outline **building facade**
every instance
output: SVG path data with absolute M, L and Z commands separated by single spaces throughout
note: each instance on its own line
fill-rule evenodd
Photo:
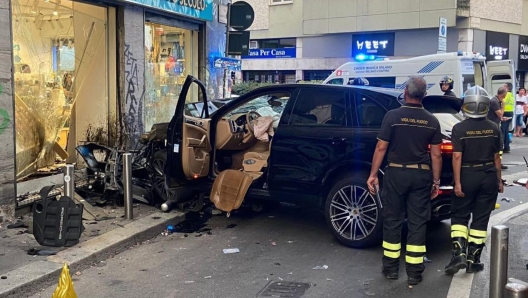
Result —
M 229 0 L 198 0 L 194 1 L 142 0 L 73 1 L 69 0 L 9 0 L 1 3 L 2 27 L 12 30 L 1 30 L 0 63 L 3 71 L 13 68 L 13 72 L 0 72 L 0 96 L 4 96 L 0 109 L 3 120 L 0 133 L 2 144 L 1 158 L 4 163 L 0 177 L 0 204 L 3 210 L 11 210 L 16 193 L 16 182 L 29 177 L 40 169 L 53 166 L 58 158 L 63 162 L 80 162 L 74 147 L 87 142 L 94 142 L 108 146 L 133 147 L 142 133 L 149 130 L 156 123 L 169 122 L 173 115 L 182 85 L 187 75 L 193 75 L 206 83 L 209 97 L 216 98 L 222 93 L 224 70 L 214 67 L 213 58 L 224 56 L 225 42 L 225 25 L 218 22 L 218 5 L 226 6 Z M 199 95 L 192 91 L 186 100 L 197 102 Z
M 246 0 L 255 8 L 256 14 L 255 22 L 251 28 L 251 49 L 248 56 L 243 57 L 242 67 L 244 81 L 290 82 L 300 80 L 323 80 L 339 66 L 346 62 L 382 57 L 393 59 L 412 57 L 438 53 L 439 20 L 444 17 L 447 21 L 446 52 L 461 51 L 485 53 L 490 59 L 513 59 L 518 69 L 517 79 L 523 86 L 528 65 L 527 39 L 528 31 L 528 18 L 523 21 L 523 15 L 528 17 L 528 2 L 521 0 L 508 0 L 500 2 L 488 0 L 451 0 L 445 1 L 425 0 Z

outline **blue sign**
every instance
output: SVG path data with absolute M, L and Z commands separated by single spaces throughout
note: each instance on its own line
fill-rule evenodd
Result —
M 249 59 L 268 58 L 296 58 L 296 48 L 279 48 L 277 49 L 250 49 L 248 55 L 241 58 L 245 59 Z
M 138 4 L 174 13 L 183 15 L 194 18 L 201 19 L 207 21 L 213 21 L 213 0 L 124 0 L 124 1 Z
M 241 60 L 237 59 L 222 57 L 214 57 L 212 61 L 213 63 L 213 67 L 216 68 L 221 68 L 226 69 L 233 71 L 240 71 L 241 69 Z

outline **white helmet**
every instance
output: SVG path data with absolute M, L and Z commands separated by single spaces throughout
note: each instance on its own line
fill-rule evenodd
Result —
M 490 105 L 490 99 L 488 94 L 486 90 L 479 86 L 473 86 L 467 90 L 464 94 L 463 103 L 461 109 L 465 116 L 469 118 L 482 118 L 487 117 Z

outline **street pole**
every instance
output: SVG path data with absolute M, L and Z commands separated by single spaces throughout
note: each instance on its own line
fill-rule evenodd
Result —
M 125 219 L 133 219 L 133 203 L 132 180 L 132 153 L 124 153 L 123 156 L 123 179 L 124 197 L 125 215 Z
M 74 175 L 75 177 L 75 169 L 73 164 L 67 164 L 64 171 L 64 179 L 63 177 L 64 183 L 64 195 L 72 199 L 74 198 L 75 188 Z
M 497 225 L 492 227 L 491 234 L 491 243 L 490 266 L 490 285 L 489 298 L 504 298 L 505 287 L 507 283 L 508 261 L 509 230 L 509 229 L 506 225 Z
M 229 39 L 230 23 L 231 7 L 231 3 L 227 3 L 227 16 L 226 33 L 226 37 L 225 56 L 227 58 L 229 54 L 229 49 L 228 51 L 229 46 L 229 42 L 230 38 Z M 224 67 L 223 72 L 223 98 L 226 98 L 227 94 L 226 86 L 227 80 L 227 67 Z
M 528 286 L 523 284 L 517 283 L 510 283 L 506 284 L 505 289 L 504 298 L 528 298 Z

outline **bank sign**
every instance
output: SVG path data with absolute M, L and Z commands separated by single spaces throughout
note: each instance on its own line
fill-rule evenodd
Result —
M 518 71 L 528 71 L 528 36 L 519 36 L 519 48 L 518 67 Z
M 126 2 L 130 2 L 157 9 L 186 16 L 193 18 L 200 19 L 206 21 L 213 21 L 213 0 L 122 0 Z
M 242 56 L 243 59 L 247 59 L 270 58 L 296 58 L 296 48 L 280 48 L 276 49 L 249 49 L 249 52 L 247 56 Z

